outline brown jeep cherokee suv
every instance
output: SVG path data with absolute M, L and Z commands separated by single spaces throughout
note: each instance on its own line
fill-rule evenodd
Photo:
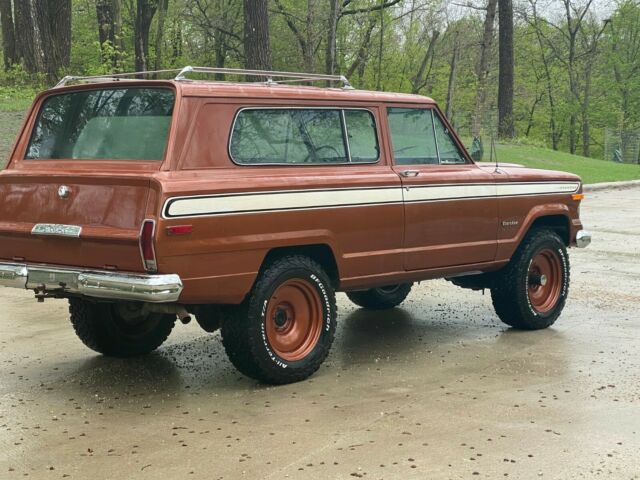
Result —
M 372 309 L 394 308 L 408 296 L 413 282 L 443 277 L 464 288 L 490 289 L 499 319 L 516 328 L 539 329 L 552 325 L 565 305 L 569 283 L 568 246 L 585 246 L 591 241 L 579 218 L 582 183 L 577 175 L 505 165 L 475 164 L 433 100 L 422 96 L 353 90 L 344 77 L 187 67 L 173 80 L 142 80 L 121 75 L 107 78 L 69 77 L 36 99 L 0 179 L 0 285 L 33 290 L 37 298 L 68 298 L 73 329 L 88 347 L 105 355 L 132 356 L 151 352 L 165 341 L 178 318 L 187 323 L 193 315 L 206 332 L 220 329 L 229 359 L 242 373 L 269 384 L 301 381 L 317 370 L 329 352 L 336 326 L 335 291 L 343 291 L 359 306 Z M 257 75 L 266 82 L 216 82 L 192 79 L 195 74 Z M 342 82 L 342 88 L 285 85 L 294 82 Z

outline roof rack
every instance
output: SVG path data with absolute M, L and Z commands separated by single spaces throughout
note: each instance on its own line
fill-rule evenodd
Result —
M 148 75 L 171 73 L 177 73 L 173 80 L 178 81 L 188 81 L 187 75 L 191 73 L 210 74 L 225 74 L 247 77 L 264 77 L 266 81 L 250 82 L 267 85 L 276 85 L 280 83 L 313 82 L 324 81 L 341 83 L 343 89 L 354 89 L 344 75 L 333 75 L 308 73 L 242 69 L 187 66 L 181 69 L 171 69 L 147 71 L 91 76 L 64 76 L 54 88 L 63 87 L 73 82 L 82 83 L 95 83 L 125 80 L 135 80 Z M 218 82 L 221 80 L 213 80 Z

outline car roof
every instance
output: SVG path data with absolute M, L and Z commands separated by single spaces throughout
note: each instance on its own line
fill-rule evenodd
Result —
M 45 92 L 49 94 L 62 93 L 76 90 L 97 89 L 116 87 L 120 88 L 133 86 L 146 87 L 174 86 L 182 96 L 218 98 L 222 97 L 235 98 L 309 100 L 374 103 L 407 103 L 436 104 L 433 99 L 421 95 L 340 88 L 335 88 L 280 84 L 275 83 L 269 84 L 259 83 L 186 80 L 117 80 L 113 81 L 103 81 L 89 84 L 71 85 L 51 89 Z
M 435 104 L 434 100 L 425 96 L 410 94 L 339 88 L 326 88 L 310 86 L 276 84 L 220 82 L 202 81 L 178 81 L 182 92 L 183 96 L 236 97 L 316 100 L 332 100 L 366 102 L 411 103 L 418 103 Z

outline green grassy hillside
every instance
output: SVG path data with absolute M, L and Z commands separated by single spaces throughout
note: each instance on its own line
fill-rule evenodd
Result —
M 640 179 L 640 165 L 630 164 L 621 164 L 613 162 L 594 159 L 538 147 L 520 145 L 498 144 L 496 148 L 499 161 L 517 163 L 530 167 L 571 172 L 581 176 L 585 183 L 609 182 Z

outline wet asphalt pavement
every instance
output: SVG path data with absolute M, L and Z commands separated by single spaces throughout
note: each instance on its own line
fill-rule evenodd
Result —
M 67 319 L 65 300 L 36 303 L 28 292 L 0 288 L 0 479 L 37 478 L 112 479 L 279 479 L 572 478 L 640 479 L 640 188 L 589 193 L 582 207 L 584 224 L 594 233 L 594 243 L 586 250 L 571 250 L 572 282 L 567 308 L 554 327 L 538 332 L 516 332 L 502 325 L 493 312 L 489 295 L 459 289 L 444 281 L 424 282 L 414 290 L 402 308 L 376 314 L 357 309 L 340 293 L 338 333 L 330 357 L 317 374 L 306 382 L 276 388 L 262 386 L 238 374 L 225 357 L 219 334 L 205 334 L 195 325 L 178 325 L 167 343 L 156 353 L 141 359 L 117 360 L 96 356 L 77 340 Z

